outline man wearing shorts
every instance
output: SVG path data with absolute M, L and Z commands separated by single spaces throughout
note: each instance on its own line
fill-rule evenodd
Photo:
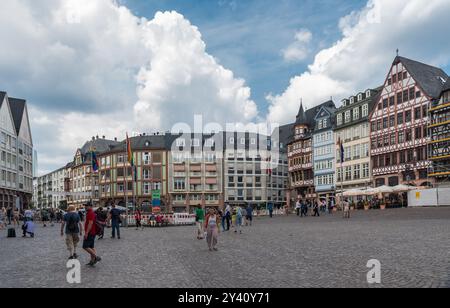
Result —
M 96 227 L 96 215 L 92 208 L 92 204 L 88 203 L 85 207 L 86 211 L 85 228 L 85 233 L 83 245 L 83 249 L 88 252 L 91 258 L 90 262 L 86 265 L 93 267 L 96 264 L 101 261 L 101 258 L 97 256 L 97 253 L 95 249 Z

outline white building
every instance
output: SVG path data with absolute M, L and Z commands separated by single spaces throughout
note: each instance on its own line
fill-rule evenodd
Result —
M 33 193 L 33 182 L 32 178 L 33 166 L 33 160 L 32 156 L 33 150 L 33 145 L 28 115 L 27 105 L 25 100 L 8 97 L 7 92 L 0 92 L 0 206 L 16 206 L 16 198 L 19 198 L 21 207 L 26 208 L 30 206 Z

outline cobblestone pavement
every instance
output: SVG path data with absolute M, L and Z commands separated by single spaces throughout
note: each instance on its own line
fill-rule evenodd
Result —
M 340 215 L 300 218 L 296 216 L 255 219 L 253 226 L 244 228 L 242 236 L 229 232 L 219 234 L 219 252 L 209 252 L 204 241 L 195 240 L 196 227 L 175 227 L 137 231 L 133 229 L 122 229 L 122 241 L 106 238 L 97 242 L 98 250 L 104 261 L 95 268 L 82 267 L 82 284 L 78 287 L 217 287 L 221 288 L 240 287 L 268 288 L 277 287 L 369 287 L 366 279 L 368 259 L 379 259 L 382 265 L 382 287 L 450 287 L 449 241 L 450 227 L 450 208 L 422 208 L 379 211 L 355 212 L 351 220 L 343 220 Z M 51 228 L 38 228 L 36 239 L 6 239 L 6 231 L 1 231 L 0 246 L 0 287 L 73 287 L 66 282 L 66 257 L 65 243 L 59 235 L 59 226 Z M 88 256 L 80 251 L 82 264 L 88 263 Z

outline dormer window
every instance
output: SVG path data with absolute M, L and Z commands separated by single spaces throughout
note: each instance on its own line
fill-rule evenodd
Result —
M 324 119 L 323 122 L 323 128 L 327 128 L 327 119 Z
M 354 102 L 354 97 L 351 97 L 350 100 L 350 104 L 353 104 Z
M 319 120 L 318 125 L 318 129 L 322 129 L 323 121 L 321 120 Z
M 358 101 L 361 101 L 363 99 L 363 95 L 361 94 L 359 94 L 358 97 Z
M 345 114 L 345 123 L 347 123 L 351 121 L 351 113 L 350 111 L 346 111 Z
M 369 89 L 366 93 L 366 97 L 368 98 L 371 97 L 371 92 Z
M 337 125 L 342 125 L 342 114 L 338 114 L 337 117 Z
M 177 147 L 184 147 L 185 145 L 185 140 L 183 139 L 177 139 L 176 142 Z

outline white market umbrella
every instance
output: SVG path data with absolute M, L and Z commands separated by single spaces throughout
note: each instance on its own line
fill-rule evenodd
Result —
M 349 189 L 351 190 L 344 191 L 343 196 L 347 196 L 345 197 L 352 196 L 362 196 L 366 194 L 365 191 L 364 191 L 357 189 Z
M 377 194 L 381 194 L 392 193 L 394 192 L 393 188 L 385 185 L 378 187 L 374 189 L 374 192 Z
M 402 185 L 398 185 L 394 187 L 393 186 L 393 191 L 397 193 L 410 191 L 411 190 L 416 190 L 417 188 L 417 187 L 405 185 L 401 184 Z

